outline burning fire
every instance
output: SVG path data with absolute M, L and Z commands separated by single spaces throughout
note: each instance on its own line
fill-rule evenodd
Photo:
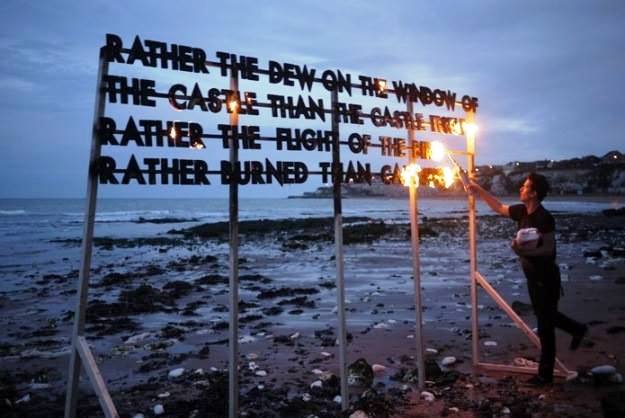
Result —
M 446 152 L 445 146 L 440 142 L 438 141 L 434 141 L 432 142 L 431 143 L 431 159 L 438 162 L 444 159 Z
M 454 183 L 456 175 L 456 169 L 453 169 L 447 166 L 443 166 L 443 177 L 445 188 L 449 188 Z
M 429 188 L 443 187 L 447 189 L 453 185 L 457 176 L 458 170 L 450 167 L 445 166 L 445 167 L 433 169 L 429 169 L 426 173 L 427 176 L 425 180 Z
M 234 113 L 235 111 L 236 113 L 239 108 L 239 102 L 235 99 L 230 99 L 227 104 L 230 111 Z
M 476 124 L 472 123 L 464 123 L 464 130 L 467 135 L 475 136 L 475 135 L 477 132 L 478 128 Z
M 200 138 L 193 138 L 190 144 L 190 148 L 197 149 L 203 149 L 206 147 Z
M 169 132 L 169 136 L 173 139 L 177 139 L 177 131 L 175 127 L 175 126 L 172 125 Z
M 421 167 L 417 164 L 413 163 L 402 168 L 401 175 L 400 173 L 402 184 L 405 186 L 410 186 L 412 182 L 415 186 L 419 186 L 419 172 L 421 171 Z

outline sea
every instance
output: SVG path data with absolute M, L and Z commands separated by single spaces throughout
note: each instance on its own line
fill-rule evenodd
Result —
M 35 269 L 45 271 L 47 265 L 55 264 L 59 259 L 76 260 L 79 256 L 80 246 L 61 245 L 66 240 L 80 240 L 83 234 L 85 215 L 85 199 L 0 199 L 0 278 L 6 272 L 26 271 Z M 228 221 L 228 199 L 120 199 L 104 198 L 97 201 L 95 237 L 135 238 L 161 235 L 174 228 L 182 228 L 198 224 Z M 244 220 L 325 217 L 333 217 L 333 203 L 331 199 L 241 199 L 239 203 L 239 219 Z M 364 199 L 343 199 L 343 216 L 364 216 L 391 222 L 405 223 L 409 220 L 407 199 Z M 467 200 L 462 198 L 423 198 L 418 201 L 420 217 L 436 217 L 463 216 L 467 214 Z M 560 200 L 545 201 L 545 208 L 555 212 L 591 213 L 618 206 L 615 202 L 606 201 Z M 482 202 L 478 202 L 477 209 L 478 214 L 489 214 L 489 210 Z M 171 219 L 172 223 L 138 222 L 142 220 L 162 220 Z

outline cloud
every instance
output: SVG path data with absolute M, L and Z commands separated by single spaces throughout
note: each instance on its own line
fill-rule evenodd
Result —
M 77 75 L 91 75 L 97 72 L 97 63 L 96 54 L 69 42 L 54 41 L 50 39 L 30 40 L 21 40 L 3 37 L 0 41 L 0 54 L 11 69 L 25 75 L 30 75 L 35 85 L 40 77 L 34 77 L 41 73 L 66 76 Z
M 502 133 L 532 134 L 540 131 L 539 127 L 536 124 L 524 119 L 510 117 L 506 118 L 499 118 L 491 119 L 488 123 L 488 131 L 491 133 Z
M 35 84 L 30 81 L 17 77 L 7 76 L 0 78 L 0 90 L 16 90 L 19 92 L 30 92 L 34 90 Z

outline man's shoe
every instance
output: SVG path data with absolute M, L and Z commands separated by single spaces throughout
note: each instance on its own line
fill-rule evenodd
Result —
M 581 344 L 582 341 L 588 332 L 588 327 L 584 324 L 583 330 L 578 334 L 573 335 L 569 348 L 571 350 L 577 350 Z
M 553 379 L 551 378 L 546 378 L 539 375 L 536 375 L 531 378 L 525 382 L 526 385 L 534 387 L 543 387 L 551 385 L 553 383 Z

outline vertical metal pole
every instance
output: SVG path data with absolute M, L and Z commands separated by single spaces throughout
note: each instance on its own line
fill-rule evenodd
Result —
M 233 134 L 229 139 L 229 147 L 230 153 L 229 157 L 232 170 L 229 187 L 229 222 L 230 264 L 229 285 L 230 289 L 229 334 L 229 418 L 238 418 L 239 406 L 239 383 L 238 379 L 239 347 L 238 333 L 239 311 L 239 299 L 238 260 L 239 240 L 238 233 L 239 229 L 238 220 L 238 186 L 239 174 L 235 167 L 238 161 L 238 143 L 237 136 Z M 238 91 L 238 73 L 231 69 L 230 88 L 233 92 Z M 230 124 L 233 130 L 238 127 L 238 108 L 230 114 Z
M 338 320 L 339 356 L 341 395 L 341 404 L 342 410 L 347 410 L 349 406 L 349 398 L 347 376 L 347 353 L 345 297 L 344 268 L 343 243 L 342 210 L 341 191 L 340 158 L 339 116 L 336 110 L 338 101 L 338 91 L 334 90 L 331 94 L 332 112 L 332 130 L 334 138 L 332 156 L 333 195 L 334 205 L 334 220 L 335 242 L 336 276 Z
M 480 361 L 479 341 L 478 306 L 477 279 L 476 275 L 477 267 L 476 232 L 476 197 L 469 193 L 468 196 L 469 222 L 469 240 L 470 262 L 471 298 L 472 326 L 472 363 L 475 369 L 478 365 Z M 475 156 L 475 130 L 466 133 L 467 149 L 467 166 L 469 178 L 474 180 Z M 466 119 L 467 123 L 474 123 L 474 112 L 469 110 L 466 114 Z
M 74 418 L 76 414 L 79 381 L 82 363 L 78 350 L 78 338 L 83 335 L 85 322 L 89 280 L 91 264 L 94 224 L 97 200 L 98 178 L 95 171 L 96 164 L 101 152 L 101 146 L 98 139 L 97 132 L 100 117 L 104 116 L 105 106 L 105 96 L 102 92 L 102 77 L 108 73 L 108 62 L 105 58 L 104 51 L 100 51 L 95 101 L 94 116 L 92 127 L 92 138 L 88 170 L 88 177 L 86 195 L 86 203 L 81 253 L 81 266 L 80 270 L 72 336 L 72 346 L 70 358 L 67 390 L 65 408 L 65 418 Z
M 420 269 L 420 251 L 418 221 L 418 191 L 414 182 L 410 182 L 409 189 L 409 204 L 411 235 L 412 263 L 414 279 L 415 299 L 415 312 L 416 318 L 415 331 L 416 355 L 418 374 L 418 387 L 423 390 L 425 379 L 424 348 L 422 329 L 422 303 L 421 292 Z M 414 153 L 415 131 L 411 126 L 408 130 L 409 150 L 409 163 L 415 163 Z M 407 104 L 407 110 L 409 114 L 413 114 L 413 103 L 409 100 Z

